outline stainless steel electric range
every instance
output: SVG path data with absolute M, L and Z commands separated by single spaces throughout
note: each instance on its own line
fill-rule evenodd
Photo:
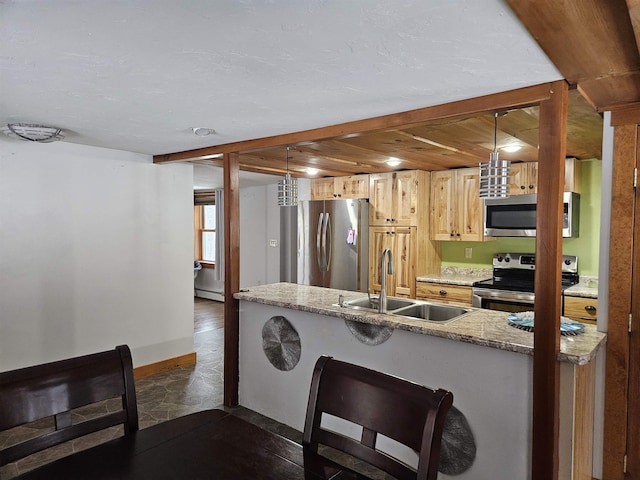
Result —
M 505 253 L 498 253 L 493 256 L 493 275 L 491 279 L 475 282 L 472 290 L 473 294 L 472 301 L 473 306 L 478 307 L 511 312 L 527 311 L 533 309 L 534 298 L 535 254 Z M 564 255 L 562 262 L 562 290 L 578 283 L 579 279 L 578 270 L 578 260 L 577 256 Z

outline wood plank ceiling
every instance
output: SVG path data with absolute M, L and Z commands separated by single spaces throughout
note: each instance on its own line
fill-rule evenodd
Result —
M 581 0 L 524 2 L 517 0 L 505 0 L 573 88 L 570 92 L 567 133 L 567 156 L 580 159 L 601 158 L 602 128 L 602 112 L 640 101 L 640 57 L 637 46 L 640 35 L 640 0 Z M 318 169 L 317 176 L 337 176 L 407 169 L 437 170 L 478 165 L 482 161 L 487 161 L 494 142 L 494 111 L 471 118 L 454 118 L 383 131 L 355 132 L 340 137 L 290 145 L 288 166 L 292 176 L 310 176 L 306 171 L 307 166 Z M 538 148 L 538 107 L 529 107 L 510 111 L 498 118 L 497 145 L 499 149 L 511 145 L 519 145 L 522 149 L 511 154 L 501 150 L 500 157 L 513 161 L 536 161 Z M 240 169 L 248 171 L 280 175 L 286 171 L 286 145 L 266 149 L 240 152 Z M 385 162 L 392 156 L 402 161 L 398 167 L 390 167 Z M 155 157 L 157 162 L 173 160 L 173 154 Z M 214 158 L 195 162 L 221 164 L 222 160 Z M 212 147 L 212 153 L 220 153 L 221 147 Z M 181 153 L 174 159 L 185 159 L 189 156 Z

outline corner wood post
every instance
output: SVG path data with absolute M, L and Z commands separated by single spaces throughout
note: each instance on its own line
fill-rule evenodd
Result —
M 224 265 L 224 399 L 224 405 L 230 407 L 238 405 L 239 353 L 239 302 L 232 296 L 239 291 L 240 262 L 239 185 L 239 153 L 225 153 L 223 157 L 224 169 Z
M 532 480 L 558 480 L 559 388 L 560 367 L 557 359 L 560 341 L 562 235 L 564 172 L 566 145 L 566 127 L 568 96 L 568 86 L 563 80 L 551 84 L 550 98 L 540 103 L 538 194 L 537 204 L 535 294 L 534 308 L 536 323 L 534 332 Z

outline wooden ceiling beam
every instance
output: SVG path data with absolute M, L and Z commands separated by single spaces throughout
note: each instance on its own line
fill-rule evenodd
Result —
M 524 1 L 518 0 L 505 0 L 509 6 L 570 84 L 577 85 L 581 92 L 598 111 L 605 111 L 616 105 L 640 101 L 640 57 L 637 40 L 639 36 L 639 0 L 567 0 L 563 1 L 551 0 Z
M 301 142 L 323 140 L 357 132 L 378 131 L 421 124 L 431 120 L 454 117 L 497 109 L 503 109 L 530 106 L 550 97 L 550 84 L 546 83 L 538 85 L 481 97 L 429 107 L 330 126 L 263 138 L 208 147 L 173 153 L 153 156 L 154 163 L 161 163 L 199 159 L 223 153 L 240 152 L 283 145 L 294 145 Z

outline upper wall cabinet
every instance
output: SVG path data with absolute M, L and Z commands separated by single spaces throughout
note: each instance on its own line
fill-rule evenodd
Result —
M 424 207 L 428 205 L 429 177 L 428 172 L 412 170 L 369 175 L 370 213 L 370 226 L 417 226 L 420 222 L 420 212 L 426 218 L 428 208 Z M 425 201 L 420 201 L 423 196 Z
M 510 170 L 510 174 L 509 191 L 510 195 L 531 194 L 537 193 L 538 175 L 538 162 L 523 162 L 519 163 L 511 163 Z M 565 161 L 565 181 L 564 192 L 580 192 L 580 162 L 574 158 L 567 158 Z
M 523 162 L 519 163 L 511 163 L 510 168 L 509 195 L 533 194 L 537 193 L 538 162 Z
M 369 198 L 369 175 L 357 175 L 341 177 L 332 177 L 311 180 L 311 200 L 318 200 L 347 199 L 365 198 Z
M 468 168 L 437 171 L 432 172 L 431 179 L 431 201 L 430 232 L 432 240 L 461 241 L 484 241 L 483 208 L 483 203 L 479 196 L 479 168 Z

